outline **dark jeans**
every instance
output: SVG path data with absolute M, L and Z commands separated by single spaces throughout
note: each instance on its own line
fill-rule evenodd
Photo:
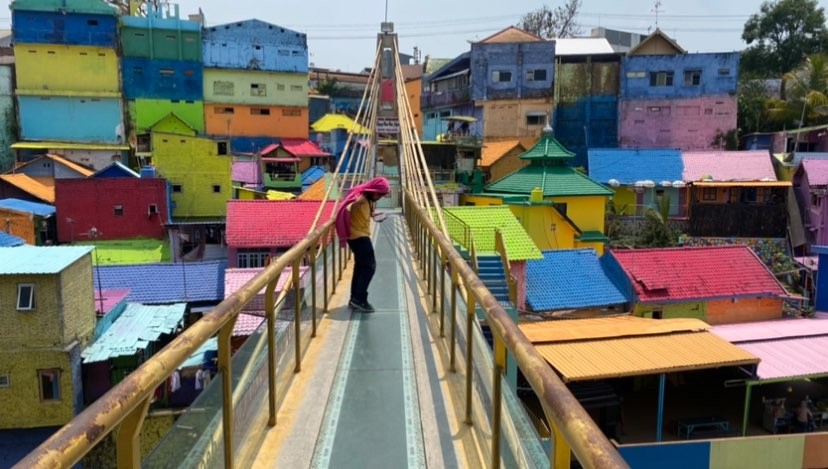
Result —
M 373 277 L 376 270 L 376 261 L 372 243 L 370 237 L 362 237 L 354 239 L 348 240 L 348 244 L 354 255 L 354 266 L 351 287 L 351 300 L 359 302 L 367 302 L 368 294 L 368 287 Z

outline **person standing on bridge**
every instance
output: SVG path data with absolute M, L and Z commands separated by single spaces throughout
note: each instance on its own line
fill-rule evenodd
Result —
M 351 285 L 351 294 L 349 305 L 352 309 L 367 312 L 373 312 L 374 308 L 368 301 L 368 287 L 376 270 L 376 263 L 374 251 L 371 239 L 371 219 L 383 221 L 374 211 L 376 202 L 390 192 L 390 186 L 387 179 L 380 177 L 372 179 L 365 183 L 351 188 L 344 200 L 336 215 L 335 225 L 340 242 L 343 247 L 347 243 L 354 255 L 354 266 Z

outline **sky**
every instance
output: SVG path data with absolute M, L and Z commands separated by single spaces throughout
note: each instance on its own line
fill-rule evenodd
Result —
M 388 0 L 303 0 L 179 0 L 182 17 L 202 9 L 208 26 L 255 18 L 306 33 L 312 66 L 337 70 L 357 72 L 372 64 L 375 51 L 376 35 L 384 18 L 394 23 L 398 34 L 401 52 L 413 55 L 415 47 L 419 49 L 422 57 L 452 58 L 470 49 L 469 43 L 482 39 L 508 26 L 516 24 L 523 14 L 541 7 L 545 1 L 533 0 Z M 741 50 L 747 45 L 740 39 L 744 24 L 753 13 L 757 13 L 763 0 L 660 0 L 656 15 L 656 0 L 583 0 L 577 21 L 587 37 L 594 26 L 646 34 L 657 25 L 689 52 L 721 52 Z M 0 29 L 10 29 L 10 11 L 4 7 L 0 12 Z M 554 8 L 565 0 L 550 0 L 544 3 Z M 819 5 L 828 11 L 828 0 L 818 0 Z M 6 7 L 10 0 L 0 0 Z

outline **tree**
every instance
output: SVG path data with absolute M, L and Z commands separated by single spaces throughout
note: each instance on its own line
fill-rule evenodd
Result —
M 828 43 L 828 34 L 826 33 L 824 9 L 818 6 L 817 0 L 778 0 L 773 2 L 767 1 L 761 5 L 760 12 L 751 16 L 744 26 L 742 38 L 749 46 L 742 54 L 742 73 L 754 73 L 767 77 L 777 77 L 793 69 L 807 56 L 821 51 Z
M 771 97 L 764 80 L 751 77 L 742 76 L 738 85 L 737 102 L 738 109 L 737 118 L 737 127 L 744 134 L 774 130 L 776 130 L 769 125 L 771 121 L 767 111 L 767 103 Z
M 648 207 L 644 214 L 644 224 L 642 232 L 639 237 L 638 244 L 645 247 L 667 247 L 674 246 L 678 243 L 679 234 L 676 229 L 672 226 L 669 219 L 670 205 L 670 198 L 667 196 L 662 196 L 657 202 L 655 207 Z
M 345 86 L 340 85 L 337 78 L 327 78 L 323 80 L 318 82 L 316 88 L 317 92 L 323 95 L 326 95 L 332 98 L 336 97 L 340 97 L 344 95 L 347 90 Z
M 768 102 L 768 114 L 777 122 L 789 127 L 796 127 L 823 124 L 828 122 L 828 57 L 821 54 L 810 55 L 798 68 L 785 74 L 783 79 L 784 87 L 784 99 L 773 99 Z
M 517 27 L 541 37 L 548 38 L 562 38 L 576 36 L 582 32 L 581 28 L 575 21 L 581 6 L 581 0 L 566 0 L 565 4 L 552 9 L 548 6 L 544 5 L 540 8 L 523 15 Z

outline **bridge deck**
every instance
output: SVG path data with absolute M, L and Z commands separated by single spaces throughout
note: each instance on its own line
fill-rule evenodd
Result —
M 376 225 L 374 240 L 377 262 L 377 272 L 369 291 L 370 300 L 377 310 L 374 314 L 351 312 L 346 306 L 349 296 L 350 268 L 339 284 L 331 312 L 322 322 L 318 337 L 313 341 L 305 363 L 314 365 L 297 376 L 280 411 L 278 425 L 270 430 L 256 459 L 255 467 L 374 468 L 403 467 L 470 467 L 469 456 L 476 460 L 476 451 L 467 427 L 455 413 L 453 396 L 446 382 L 463 379 L 461 375 L 448 373 L 440 352 L 430 335 L 428 319 L 422 305 L 420 290 L 412 265 L 413 254 L 409 251 L 403 218 L 391 215 L 384 223 Z

